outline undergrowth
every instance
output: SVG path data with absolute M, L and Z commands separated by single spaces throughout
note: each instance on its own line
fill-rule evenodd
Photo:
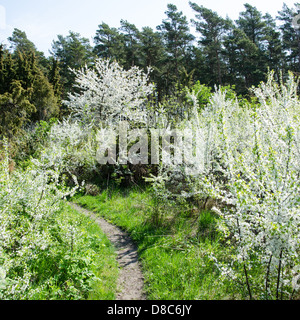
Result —
M 164 212 L 163 218 L 158 222 L 153 223 L 153 199 L 148 191 L 133 190 L 108 189 L 96 196 L 84 195 L 77 195 L 71 200 L 103 217 L 110 222 L 129 232 L 133 240 L 137 245 L 145 279 L 145 284 L 148 300 L 195 300 L 199 299 L 204 300 L 234 299 L 240 297 L 240 292 L 228 282 L 220 280 L 220 273 L 211 257 L 211 252 L 224 260 L 229 250 L 217 230 L 216 225 L 219 218 L 212 212 L 199 210 L 195 212 L 183 207 L 168 207 L 168 211 Z

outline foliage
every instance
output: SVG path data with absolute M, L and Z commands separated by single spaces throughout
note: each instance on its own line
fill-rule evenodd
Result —
M 223 280 L 238 282 L 241 289 L 240 294 L 244 297 L 264 299 L 283 299 L 293 297 L 298 289 L 298 247 L 300 239 L 296 231 L 299 226 L 299 199 L 298 195 L 299 157 L 299 102 L 297 94 L 297 83 L 291 74 L 287 82 L 275 83 L 274 73 L 270 73 L 267 82 L 252 90 L 256 98 L 252 103 L 237 98 L 232 87 L 221 87 L 213 93 L 206 87 L 198 83 L 190 90 L 186 89 L 187 104 L 181 116 L 170 121 L 169 99 L 156 110 L 158 117 L 154 124 L 160 128 L 162 133 L 171 133 L 172 129 L 187 130 L 187 135 L 183 138 L 192 141 L 196 137 L 197 145 L 189 151 L 187 144 L 179 152 L 185 151 L 184 163 L 168 162 L 160 162 L 157 174 L 147 180 L 152 182 L 153 196 L 152 224 L 158 226 L 165 221 L 165 213 L 178 205 L 202 201 L 210 197 L 216 200 L 212 210 L 220 216 L 217 222 L 205 222 L 205 214 L 198 223 L 202 233 L 206 232 L 204 225 L 208 224 L 213 225 L 212 240 L 217 229 L 222 232 L 225 243 L 226 259 L 212 250 L 209 253 L 210 261 L 215 263 Z M 129 119 L 134 127 L 140 128 L 151 113 L 145 106 L 146 97 L 153 89 L 152 85 L 147 85 L 147 75 L 135 66 L 126 72 L 117 63 L 98 59 L 95 70 L 85 69 L 77 72 L 77 82 L 83 90 L 81 94 L 70 95 L 69 106 L 76 112 L 77 120 L 69 119 L 53 125 L 49 131 L 47 142 L 43 147 L 39 158 L 33 161 L 40 168 L 55 172 L 57 184 L 66 175 L 77 184 L 77 177 L 83 178 L 83 166 L 89 172 L 96 170 L 97 135 L 108 134 L 122 118 Z M 122 180 L 128 167 L 124 168 L 116 166 L 114 173 L 117 179 Z M 181 102 L 174 100 L 174 110 L 178 112 L 177 106 Z M 101 127 L 96 121 L 102 121 Z
M 193 24 L 195 25 L 197 31 L 201 34 L 201 38 L 199 42 L 202 45 L 205 56 L 206 57 L 207 71 L 211 75 L 207 75 L 205 81 L 208 84 L 213 84 L 222 85 L 223 83 L 224 72 L 225 70 L 221 55 L 222 49 L 222 43 L 227 30 L 231 27 L 231 22 L 227 17 L 227 20 L 222 18 L 218 16 L 218 14 L 202 6 L 199 6 L 195 3 L 190 2 L 191 8 L 196 12 L 195 16 L 197 20 L 193 20 Z
M 13 55 L 6 50 L 1 45 L 0 50 L 0 102 L 1 106 L 0 121 L 1 122 L 0 133 L 1 137 L 6 136 L 10 139 L 24 129 L 27 124 L 38 120 L 47 120 L 59 114 L 58 102 L 52 86 L 38 64 L 37 60 L 33 51 L 18 51 Z
M 60 178 L 57 170 L 42 168 L 38 161 L 32 161 L 31 166 L 24 171 L 19 170 L 9 173 L 9 159 L 7 154 L 3 153 L 0 165 L 0 273 L 0 300 L 47 299 L 86 299 L 95 287 L 99 288 L 97 276 L 107 275 L 107 280 L 112 286 L 114 275 L 109 275 L 94 265 L 97 253 L 112 255 L 112 250 L 98 250 L 108 245 L 107 240 L 92 233 L 86 234 L 87 226 L 83 226 L 82 217 L 77 216 L 69 210 L 62 200 L 68 196 L 73 195 L 77 187 L 72 189 L 65 187 L 63 182 Z M 114 293 L 110 293 L 104 288 L 99 287 L 103 292 L 102 298 L 112 297 Z M 114 259 L 104 262 L 113 267 Z
M 215 222 L 218 218 L 207 212 L 192 212 L 191 208 L 183 206 L 169 206 L 159 224 L 153 224 L 151 212 L 154 205 L 151 193 L 144 189 L 136 188 L 116 189 L 111 186 L 97 196 L 84 196 L 76 195 L 74 201 L 117 225 L 128 232 L 137 245 L 140 258 L 142 263 L 148 300 L 205 300 L 232 299 L 236 297 L 240 297 L 237 288 L 231 287 L 226 283 L 222 282 L 219 277 L 219 272 L 208 254 L 212 251 L 222 259 L 228 254 L 224 251 L 224 247 L 216 234 L 214 227 Z
M 210 100 L 212 94 L 211 92 L 211 88 L 202 84 L 198 81 L 191 87 L 190 91 L 192 91 L 194 97 L 195 95 L 196 97 L 199 108 L 203 109 L 206 107 Z
M 199 288 L 209 283 L 239 288 L 239 297 L 254 299 L 293 299 L 299 294 L 299 173 L 299 113 L 298 82 L 288 70 L 299 71 L 299 31 L 292 26 L 293 16 L 298 12 L 284 5 L 277 18 L 283 24 L 278 27 L 275 20 L 248 4 L 235 22 L 195 3 L 189 2 L 195 13 L 194 24 L 199 35 L 198 44 L 190 33 L 186 17 L 172 3 L 167 6 L 166 17 L 155 33 L 151 28 L 140 29 L 123 19 L 119 30 L 102 23 L 96 32 L 94 48 L 77 33 L 71 32 L 67 37 L 59 36 L 52 46 L 52 57 L 47 60 L 21 30 L 15 29 L 10 39 L 12 53 L 0 45 L 0 138 L 8 137 L 13 155 L 19 166 L 16 170 L 5 152 L 1 155 L 0 180 L 0 299 L 80 299 L 88 297 L 97 272 L 92 262 L 96 252 L 90 249 L 95 240 L 83 238 L 77 220 L 63 214 L 69 211 L 62 204 L 62 200 L 75 192 L 81 182 L 98 178 L 106 188 L 112 178 L 118 186 L 136 175 L 147 176 L 152 188 L 151 210 L 147 211 L 147 221 L 143 220 L 133 206 L 110 212 L 111 207 L 101 203 L 99 208 L 116 222 L 127 226 L 141 245 L 148 270 L 148 280 L 157 284 L 160 280 L 167 289 L 162 293 L 152 292 L 152 297 L 167 298 L 172 287 L 185 292 L 173 296 L 177 298 L 202 297 Z M 174 155 L 184 151 L 183 163 L 163 162 L 164 153 L 156 167 L 123 165 L 116 161 L 115 167 L 97 164 L 97 149 L 106 147 L 109 140 L 102 139 L 113 132 L 121 120 L 129 121 L 132 128 L 145 132 L 149 141 L 152 126 L 158 128 L 160 134 L 172 134 L 173 130 L 185 131 L 184 143 L 172 151 Z M 163 237 L 157 242 L 145 240 L 147 231 L 155 238 L 158 232 L 173 231 L 181 222 L 191 228 L 189 236 L 187 230 Z M 189 222 L 188 212 L 197 212 L 197 233 Z M 201 274 L 196 295 L 194 286 L 188 294 L 189 279 L 194 281 Z M 214 271 L 209 281 L 205 275 L 212 267 Z M 185 261 L 184 257 L 198 261 L 199 265 Z M 65 99 L 63 108 L 59 108 L 61 96 Z M 61 121 L 47 121 L 61 115 Z M 154 273 L 157 255 L 160 265 Z M 108 200 L 108 190 L 100 196 Z M 208 207 L 213 211 L 198 211 Z M 178 265 L 186 272 L 180 274 Z M 70 118 L 63 117 L 71 111 Z M 130 148 L 134 141 L 127 141 Z
M 51 128 L 58 120 L 56 118 L 52 118 L 47 122 L 42 120 L 35 124 L 27 128 L 22 135 L 18 135 L 13 138 L 10 142 L 10 153 L 17 165 L 25 168 L 28 162 L 30 163 L 30 158 L 39 158 L 41 151 L 45 145 Z
M 179 12 L 176 6 L 172 4 L 168 4 L 166 14 L 167 18 L 163 20 L 161 25 L 157 26 L 157 28 L 160 32 L 163 39 L 166 53 L 163 65 L 164 65 L 163 71 L 165 78 L 167 88 L 166 93 L 170 94 L 173 86 L 179 83 L 180 70 L 186 63 L 187 58 L 191 44 L 195 37 L 191 34 L 188 22 L 186 16 L 184 16 L 182 12 Z
M 96 170 L 96 152 L 97 148 L 95 134 L 91 127 L 85 126 L 78 122 L 70 119 L 66 119 L 61 122 L 57 122 L 51 126 L 45 142 L 40 148 L 38 160 L 43 167 L 50 168 L 58 172 L 67 179 L 68 183 L 72 185 L 78 180 L 82 183 Z
M 29 88 L 28 90 L 22 88 L 20 81 L 13 81 L 11 84 L 11 93 L 6 93 L 0 96 L 0 104 L 1 108 L 0 123 L 1 123 L 0 130 L 0 134 L 2 137 L 5 136 L 12 138 L 15 134 L 19 133 L 19 131 L 25 124 L 29 122 L 30 117 L 36 110 L 35 106 L 28 100 L 32 92 Z
M 164 178 L 163 188 L 156 189 L 165 199 L 179 196 L 177 189 L 166 187 L 174 178 L 175 172 L 181 172 L 183 184 L 180 188 L 182 198 L 201 198 L 212 197 L 221 203 L 220 207 L 213 208 L 222 218 L 219 222 L 219 227 L 236 253 L 230 256 L 230 263 L 219 262 L 216 258 L 216 262 L 224 277 L 237 282 L 242 273 L 244 277 L 243 292 L 248 292 L 249 298 L 272 299 L 290 299 L 299 289 L 297 282 L 299 263 L 298 255 L 299 235 L 297 231 L 299 227 L 299 140 L 299 100 L 297 94 L 297 83 L 291 74 L 285 85 L 282 81 L 279 85 L 274 81 L 274 74 L 270 73 L 268 82 L 253 90 L 257 100 L 256 105 L 242 104 L 234 97 L 221 88 L 212 96 L 209 104 L 200 114 L 194 113 L 195 122 L 188 122 L 195 132 L 202 132 L 197 142 L 201 151 L 197 157 L 187 158 L 184 166 L 173 163 L 169 166 L 161 165 L 160 176 L 152 178 L 154 186 Z M 187 171 L 191 162 L 195 170 Z M 194 102 L 198 104 L 195 96 Z
M 16 55 L 19 53 L 25 54 L 34 53 L 35 57 L 37 58 L 37 62 L 40 69 L 46 74 L 47 72 L 48 64 L 47 59 L 44 54 L 43 52 L 38 51 L 36 47 L 33 42 L 28 39 L 26 33 L 20 29 L 14 28 L 12 35 L 7 40 L 11 43 L 10 48 L 14 55 Z
M 78 69 L 91 64 L 93 60 L 93 52 L 88 39 L 80 36 L 81 34 L 70 31 L 68 36 L 64 37 L 61 35 L 57 35 L 57 40 L 53 41 L 52 46 L 52 54 L 55 59 L 59 61 L 60 65 L 60 74 L 62 85 L 63 92 L 62 93 L 63 98 L 66 98 L 68 93 L 72 91 L 75 78 L 74 74 L 69 68 Z

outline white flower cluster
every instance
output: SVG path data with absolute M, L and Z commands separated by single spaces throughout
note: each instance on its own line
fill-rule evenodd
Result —
M 100 121 L 104 121 L 109 124 L 123 120 L 145 123 L 147 120 L 147 114 L 145 108 L 145 104 L 147 97 L 153 93 L 154 85 L 149 82 L 149 78 L 150 68 L 145 74 L 142 70 L 135 66 L 128 70 L 124 70 L 117 62 L 111 62 L 110 60 L 98 59 L 95 63 L 94 68 L 90 69 L 86 67 L 79 71 L 73 70 L 76 76 L 76 84 L 75 88 L 79 89 L 79 93 L 70 94 L 68 101 L 65 102 L 73 112 L 74 116 L 78 116 L 84 121 L 90 123 L 95 120 Z
M 78 121 L 69 118 L 57 123 L 52 126 L 48 136 L 47 142 L 44 146 L 39 159 L 35 159 L 34 162 L 43 168 L 51 168 L 60 173 L 67 173 L 76 180 L 76 170 L 81 167 L 85 167 L 92 171 L 96 163 L 96 145 L 95 136 L 90 126 L 84 125 Z
M 7 153 L 0 163 L 0 299 L 19 299 L 19 297 L 26 297 L 26 293 L 30 287 L 30 281 L 32 281 L 35 275 L 29 268 L 38 260 L 41 255 L 46 255 L 46 251 L 56 250 L 52 247 L 53 241 L 52 229 L 56 226 L 53 222 L 57 213 L 61 208 L 61 200 L 69 195 L 73 195 L 77 188 L 77 186 L 72 189 L 65 188 L 62 183 L 59 171 L 48 168 L 42 168 L 40 165 L 32 164 L 25 172 L 16 170 L 12 173 L 9 173 L 9 161 Z
M 279 298 L 285 295 L 291 296 L 298 287 L 299 272 L 295 271 L 299 267 L 300 223 L 300 153 L 300 102 L 296 92 L 298 84 L 291 74 L 286 82 L 279 85 L 275 82 L 271 73 L 267 82 L 252 91 L 256 98 L 255 103 L 241 103 L 236 99 L 227 99 L 225 90 L 219 89 L 212 97 L 209 105 L 200 115 L 195 112 L 193 120 L 189 122 L 195 132 L 201 132 L 201 152 L 198 158 L 197 175 L 190 176 L 185 169 L 188 178 L 190 192 L 185 191 L 181 194 L 185 197 L 196 195 L 215 198 L 225 205 L 222 211 L 215 209 L 222 216 L 220 228 L 235 241 L 236 251 L 232 256 L 231 271 L 224 265 L 220 269 L 231 275 L 234 268 L 238 265 L 245 275 L 245 287 L 251 299 L 256 291 L 264 298 Z M 159 171 L 164 182 L 173 176 L 165 174 L 171 169 L 166 166 Z M 263 271 L 259 281 L 254 280 L 250 273 L 256 268 Z M 156 177 L 155 183 L 162 181 Z M 164 192 L 161 187 L 160 192 Z

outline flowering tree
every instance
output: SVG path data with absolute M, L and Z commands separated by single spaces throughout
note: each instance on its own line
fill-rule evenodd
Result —
M 235 97 L 227 98 L 225 90 L 220 89 L 214 93 L 207 108 L 199 115 L 194 113 L 193 121 L 188 122 L 194 131 L 201 131 L 200 143 L 202 152 L 194 165 L 198 170 L 191 176 L 187 170 L 183 171 L 189 181 L 181 188 L 183 197 L 197 196 L 202 197 L 209 196 L 219 200 L 222 204 L 223 209 L 213 208 L 220 216 L 219 227 L 232 245 L 232 254 L 226 263 L 219 261 L 211 254 L 224 277 L 237 281 L 243 275 L 242 286 L 251 298 L 275 299 L 290 298 L 299 289 L 300 267 L 298 252 L 300 242 L 299 229 L 300 218 L 299 177 L 300 170 L 299 151 L 299 124 L 300 104 L 297 94 L 297 84 L 291 74 L 286 84 L 277 85 L 271 72 L 268 82 L 253 90 L 257 100 L 255 104 L 240 104 Z M 160 177 L 154 179 L 154 183 L 165 186 L 168 180 L 174 178 L 170 172 L 175 168 L 163 166 L 160 171 Z M 167 195 L 163 188 L 157 189 L 163 194 Z M 196 105 L 196 98 L 190 97 Z
M 298 248 L 300 239 L 298 233 L 300 213 L 299 209 L 299 117 L 300 105 L 297 95 L 297 85 L 291 75 L 286 85 L 279 86 L 273 81 L 272 74 L 267 83 L 253 91 L 259 100 L 259 106 L 251 112 L 251 119 L 252 133 L 248 141 L 249 145 L 245 151 L 230 159 L 232 166 L 230 184 L 230 192 L 227 196 L 235 207 L 234 217 L 229 214 L 228 222 L 230 226 L 234 226 L 235 236 L 239 243 L 240 253 L 237 257 L 238 262 L 243 263 L 249 294 L 251 298 L 251 282 L 247 274 L 247 269 L 252 270 L 253 260 L 263 266 L 266 269 L 264 283 L 259 289 L 264 292 L 264 297 L 277 298 L 285 294 L 289 294 L 300 287 L 297 283 L 299 263 L 298 256 Z
M 145 74 L 142 70 L 135 66 L 126 71 L 116 62 L 112 62 L 109 60 L 97 59 L 93 69 L 84 68 L 78 71 L 73 70 L 76 76 L 76 83 L 75 88 L 79 89 L 79 93 L 69 95 L 69 100 L 65 102 L 73 112 L 74 116 L 78 116 L 88 122 L 96 121 L 103 121 L 107 123 L 111 123 L 122 120 L 133 120 L 136 122 L 145 122 L 147 118 L 146 108 L 145 104 L 147 97 L 153 93 L 154 85 L 149 83 L 149 78 L 150 68 Z

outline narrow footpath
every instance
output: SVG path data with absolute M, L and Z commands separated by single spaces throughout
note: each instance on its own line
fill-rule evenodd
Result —
M 87 216 L 91 218 L 97 223 L 116 249 L 117 256 L 117 260 L 119 264 L 119 275 L 117 287 L 117 293 L 116 300 L 146 300 L 146 296 L 143 289 L 144 284 L 144 280 L 140 264 L 138 260 L 138 255 L 136 246 L 126 232 L 123 231 L 116 226 L 109 223 L 104 219 L 95 215 L 94 213 L 74 203 L 69 204 L 76 210 L 83 213 Z

